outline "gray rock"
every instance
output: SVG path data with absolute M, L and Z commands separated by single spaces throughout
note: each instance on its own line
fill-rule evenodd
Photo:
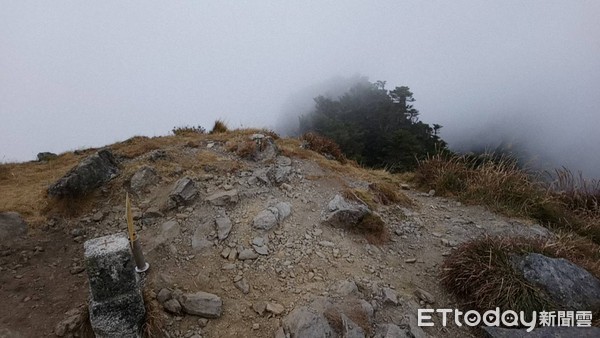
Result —
M 253 227 L 257 229 L 264 230 L 270 230 L 278 224 L 278 213 L 277 209 L 271 208 L 260 211 L 254 218 L 253 221 Z
M 292 211 L 292 207 L 290 203 L 286 202 L 279 202 L 274 206 L 277 210 L 277 218 L 279 223 L 283 222 L 286 219 L 291 215 Z
M 286 338 L 286 335 L 284 330 L 283 327 L 279 327 L 275 333 L 275 338 Z
M 150 207 L 144 212 L 142 217 L 145 219 L 156 218 L 164 217 L 164 214 L 156 207 Z
M 238 255 L 238 259 L 241 260 L 252 260 L 258 258 L 258 254 L 256 253 L 252 250 L 248 249 L 243 249 Z
M 0 245 L 14 240 L 19 237 L 23 236 L 27 233 L 28 227 L 27 223 L 23 220 L 20 214 L 16 212 L 0 212 Z
M 534 329 L 530 332 L 526 332 L 526 329 L 511 329 L 495 327 L 482 327 L 488 337 L 493 338 L 569 338 L 573 337 L 584 338 L 593 338 L 600 337 L 600 328 L 594 327 L 539 327 Z
M 232 223 L 228 216 L 224 216 L 226 217 L 219 217 L 215 219 L 217 229 L 218 239 L 222 241 L 228 237 L 232 228 Z
M 195 292 L 197 293 L 184 294 L 180 297 L 179 301 L 185 313 L 193 315 L 197 315 L 206 318 L 217 318 L 221 316 L 222 310 L 222 300 L 216 295 L 204 292 Z
M 195 198 L 198 192 L 195 183 L 189 177 L 184 177 L 177 181 L 172 191 L 169 196 L 172 201 L 173 201 L 175 206 L 187 205 Z
M 562 309 L 579 310 L 589 310 L 596 311 L 600 309 L 600 280 L 582 268 L 565 259 L 550 258 L 540 254 L 535 253 L 531 253 L 525 256 L 512 256 L 513 267 L 522 274 L 530 282 L 539 287 L 553 299 Z
M 341 316 L 343 329 L 343 337 L 348 338 L 365 338 L 365 334 L 364 330 L 344 314 L 342 312 Z
M 276 303 L 272 303 L 270 302 L 266 304 L 266 311 L 272 313 L 276 315 L 282 314 L 285 310 L 285 308 L 283 305 Z
M 253 238 L 252 244 L 256 246 L 264 246 L 265 244 L 265 239 L 262 237 L 257 237 Z
M 289 157 L 283 156 L 277 156 L 276 161 L 276 165 L 281 166 L 290 166 L 292 165 L 292 161 Z
M 65 313 L 65 318 L 56 325 L 54 332 L 58 337 L 62 337 L 66 335 L 75 333 L 77 329 L 81 326 L 86 319 L 85 313 L 84 309 L 80 307 L 72 309 Z M 13 336 L 3 336 L 0 331 L 0 337 L 6 337 L 8 338 Z
M 284 318 L 283 323 L 284 329 L 290 337 L 335 337 L 337 336 L 322 313 L 308 307 L 303 306 L 295 309 Z
M 243 278 L 239 280 L 233 283 L 243 294 L 248 294 L 250 291 L 250 286 L 245 278 Z
M 174 314 L 178 314 L 181 313 L 182 309 L 182 307 L 178 300 L 174 299 L 170 299 L 165 302 L 164 302 L 163 306 L 165 309 L 167 311 Z
M 409 338 L 412 336 L 409 336 L 407 332 L 396 325 L 394 324 L 381 324 L 383 325 L 378 325 L 377 328 L 374 338 Z
M 166 288 L 162 288 L 157 295 L 157 301 L 162 304 L 163 303 L 172 298 L 172 291 Z
M 353 294 L 358 294 L 358 288 L 355 282 L 353 281 L 348 280 L 344 280 L 339 283 L 337 289 L 337 293 L 341 296 L 347 296 Z
M 265 313 L 266 309 L 266 302 L 262 301 L 260 301 L 253 304 L 252 307 L 255 312 L 261 316 Z
M 415 296 L 426 303 L 431 304 L 435 303 L 435 297 L 430 293 L 422 289 L 418 288 L 414 291 Z
M 322 215 L 322 222 L 334 227 L 346 228 L 357 224 L 363 217 L 369 213 L 369 208 L 361 203 L 344 199 L 341 195 L 337 194 L 328 204 L 327 210 Z
M 238 194 L 238 189 L 231 189 L 233 190 L 221 191 L 214 193 L 206 198 L 206 201 L 210 203 L 215 206 L 226 206 L 229 204 L 233 204 L 237 203 L 239 199 Z
M 271 181 L 268 177 L 269 168 L 259 168 L 254 171 L 252 176 L 256 181 L 266 185 L 268 186 L 271 185 Z
M 138 195 L 144 192 L 144 189 L 149 186 L 156 184 L 160 180 L 154 168 L 148 166 L 144 166 L 136 171 L 131 178 L 130 183 L 131 189 Z
M 165 160 L 169 158 L 165 150 L 159 149 L 151 152 L 150 152 L 149 156 L 149 160 L 153 162 L 155 162 L 161 160 Z
M 279 150 L 276 144 L 272 138 L 267 135 L 262 138 L 255 138 L 254 140 L 257 144 L 256 150 L 253 159 L 260 162 L 263 162 L 271 160 L 275 158 L 279 152 Z
M 261 246 L 253 245 L 253 247 L 256 252 L 261 255 L 265 255 L 265 256 L 269 254 L 268 247 L 266 246 Z
M 111 180 L 119 174 L 117 162 L 112 153 L 108 150 L 104 149 L 85 159 L 81 162 L 48 188 L 48 195 L 55 197 L 61 197 L 70 196 L 74 197 L 83 195 Z
M 279 185 L 289 180 L 289 176 L 292 170 L 292 166 L 281 166 L 277 165 L 273 167 L 267 172 L 267 177 L 269 178 L 270 182 L 273 182 Z
M 104 214 L 102 211 L 99 211 L 92 215 L 92 220 L 96 222 L 99 222 L 103 220 L 105 215 Z
M 394 305 L 398 305 L 398 299 L 396 291 L 392 290 L 394 289 L 389 288 L 385 287 L 387 288 L 383 288 L 383 297 L 384 303 L 388 303 Z
M 50 152 L 41 152 L 37 154 L 37 160 L 40 162 L 44 162 L 52 160 L 57 158 L 58 156 L 57 154 Z
M 291 215 L 292 209 L 290 203 L 286 202 L 279 202 L 274 206 L 263 210 L 256 215 L 253 220 L 253 227 L 260 230 L 269 230 L 282 222 Z

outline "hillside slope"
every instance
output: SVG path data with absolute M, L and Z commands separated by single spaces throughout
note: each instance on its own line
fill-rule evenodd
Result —
M 323 306 L 332 327 L 346 315 L 371 336 L 395 324 L 402 332 L 416 336 L 459 337 L 475 336 L 479 332 L 453 326 L 440 326 L 420 328 L 416 325 L 417 308 L 454 308 L 457 304 L 440 288 L 439 273 L 443 259 L 459 244 L 482 235 L 517 235 L 529 237 L 553 236 L 548 230 L 530 222 L 503 217 L 477 206 L 466 206 L 453 200 L 415 191 L 399 176 L 340 163 L 301 147 L 300 140 L 276 139 L 272 154 L 268 142 L 258 151 L 250 137 L 260 130 L 239 130 L 211 135 L 189 133 L 184 135 L 155 138 L 138 137 L 108 147 L 119 161 L 120 175 L 86 197 L 57 200 L 46 195 L 45 189 L 95 149 L 66 153 L 46 163 L 37 162 L 2 165 L 0 211 L 18 211 L 31 224 L 27 237 L 2 246 L 0 254 L 0 297 L 5 305 L 0 310 L 0 328 L 27 337 L 51 336 L 67 311 L 84 304 L 88 292 L 82 254 L 83 240 L 126 230 L 124 203 L 126 191 L 133 196 L 136 225 L 151 268 L 146 276 L 147 300 L 151 300 L 164 289 L 182 293 L 203 291 L 218 295 L 223 301 L 223 316 L 206 322 L 195 316 L 156 311 L 154 323 L 163 322 L 165 331 L 172 337 L 273 337 L 293 311 L 309 304 L 313 307 Z M 331 226 L 321 221 L 328 215 L 330 202 L 338 195 L 364 202 L 384 223 L 384 230 Z M 282 202 L 291 207 L 291 213 L 274 224 L 261 226 L 260 213 Z M 198 192 L 193 197 L 173 202 L 174 188 L 187 178 Z M 395 202 L 386 201 L 377 186 L 391 187 Z M 265 313 L 260 309 L 267 303 L 271 304 Z

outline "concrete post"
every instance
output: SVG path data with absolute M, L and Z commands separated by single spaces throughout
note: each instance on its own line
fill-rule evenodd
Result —
M 115 234 L 86 241 L 84 245 L 85 253 L 85 262 L 88 275 L 90 290 L 90 299 L 89 308 L 91 325 L 97 337 L 101 338 L 108 337 L 135 338 L 141 337 L 141 327 L 143 323 L 145 314 L 145 308 L 131 251 L 128 238 L 125 234 Z

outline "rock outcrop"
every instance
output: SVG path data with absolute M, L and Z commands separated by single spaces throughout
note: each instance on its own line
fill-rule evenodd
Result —
M 60 179 L 48 188 L 48 195 L 56 197 L 73 197 L 83 195 L 111 180 L 119 174 L 119 170 L 117 162 L 112 153 L 108 150 L 104 149 L 99 151 L 95 154 L 85 159 L 72 169 Z

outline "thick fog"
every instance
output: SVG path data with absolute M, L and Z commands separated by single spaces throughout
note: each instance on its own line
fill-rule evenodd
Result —
M 293 128 L 299 114 L 311 109 L 313 96 L 320 94 L 339 95 L 355 80 L 366 75 L 371 81 L 386 80 L 389 88 L 405 85 L 411 88 L 423 121 L 443 125 L 442 136 L 454 149 L 468 150 L 504 141 L 517 142 L 552 166 L 564 165 L 600 178 L 600 132 L 600 2 L 594 1 L 204 1 L 185 2 L 155 1 L 44 2 L 22 1 L 3 1 L 0 13 L 0 162 L 32 160 L 41 151 L 61 152 L 91 146 L 100 146 L 138 135 L 166 135 L 174 126 L 201 125 L 209 129 L 215 119 L 222 118 L 232 127 Z

